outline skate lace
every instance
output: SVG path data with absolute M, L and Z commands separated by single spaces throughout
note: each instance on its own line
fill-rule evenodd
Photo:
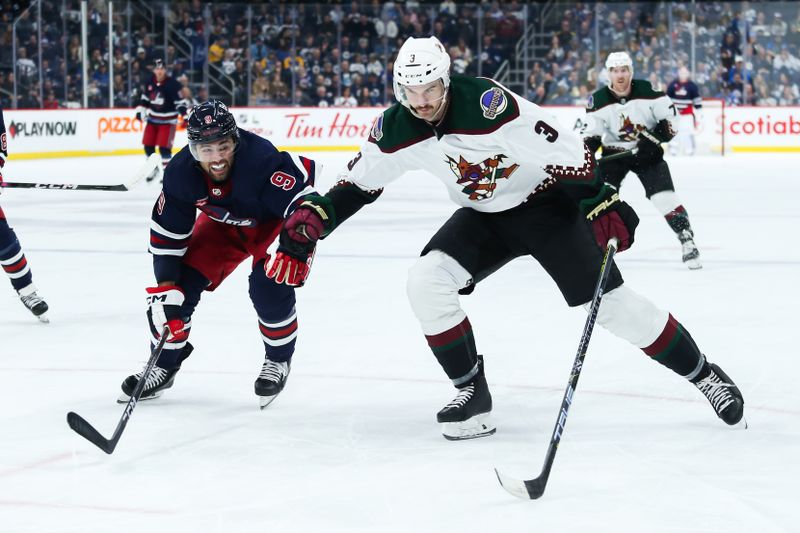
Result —
M 32 309 L 44 301 L 36 292 L 35 292 L 27 296 L 21 296 L 21 301 L 28 309 Z
M 284 362 L 275 362 L 268 359 L 263 365 L 258 378 L 279 383 L 288 373 L 288 364 Z
M 460 408 L 464 406 L 473 397 L 475 389 L 474 385 L 469 385 L 459 390 L 456 396 L 449 404 L 445 406 L 445 409 Z
M 734 398 L 729 389 L 733 384 L 723 382 L 713 371 L 707 377 L 696 383 L 697 388 L 708 398 L 717 413 L 721 412 L 734 402 Z
M 158 366 L 154 366 L 153 370 L 151 371 L 146 380 L 144 390 L 147 391 L 158 386 L 164 382 L 168 374 L 168 371 Z M 138 380 L 140 380 L 144 372 L 144 370 L 136 374 Z

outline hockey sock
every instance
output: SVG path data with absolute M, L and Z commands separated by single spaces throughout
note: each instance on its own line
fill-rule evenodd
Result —
M 172 152 L 171 148 L 159 148 L 159 152 L 162 159 L 162 165 L 165 169 L 172 157 Z
M 259 316 L 259 328 L 265 348 L 266 357 L 273 361 L 280 362 L 289 361 L 293 354 L 295 347 L 298 330 L 297 313 L 293 308 L 291 314 L 282 320 L 264 319 Z
M 10 245 L 0 250 L 0 264 L 9 278 L 14 289 L 18 291 L 32 283 L 32 274 L 25 256 L 22 251 L 18 240 L 15 239 Z
M 670 314 L 663 331 L 652 344 L 641 349 L 650 357 L 680 375 L 692 381 L 705 377 L 708 373 L 707 365 L 704 356 L 699 350 L 691 336 L 675 318 Z
M 467 317 L 462 322 L 454 327 L 435 335 L 426 335 L 427 342 L 444 371 L 457 387 L 466 384 L 478 373 L 477 356 L 477 351 L 471 325 Z
M 151 146 L 145 145 L 144 148 L 145 153 L 147 157 L 155 153 L 155 146 Z
M 665 215 L 665 219 L 669 225 L 676 234 L 680 234 L 684 230 L 691 230 L 688 214 L 683 206 L 679 205 L 673 210 Z

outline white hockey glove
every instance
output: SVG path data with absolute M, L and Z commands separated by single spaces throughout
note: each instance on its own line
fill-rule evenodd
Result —
M 180 309 L 184 302 L 185 297 L 181 289 L 173 284 L 163 286 L 146 288 L 147 295 L 148 317 L 154 338 L 158 338 L 166 324 L 169 330 L 168 342 L 179 343 L 188 339 L 188 332 L 185 324 L 180 314 Z

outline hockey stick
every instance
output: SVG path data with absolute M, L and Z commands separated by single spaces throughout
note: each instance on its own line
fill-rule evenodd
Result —
M 158 165 L 162 165 L 160 156 L 157 154 L 151 154 L 148 158 L 143 166 L 139 169 L 134 177 L 126 183 L 113 185 L 91 184 L 70 184 L 48 183 L 14 182 L 3 181 L 0 186 L 6 188 L 28 188 L 41 189 L 64 190 L 83 190 L 106 191 L 129 191 L 137 184 L 158 169 Z
M 502 474 L 495 468 L 495 472 L 502 487 L 511 494 L 522 499 L 538 499 L 543 495 L 546 485 L 565 426 L 568 414 L 586 354 L 589 342 L 597 317 L 602 297 L 609 275 L 614 256 L 617 250 L 618 241 L 615 237 L 609 240 L 587 318 L 564 396 L 562 400 L 559 414 L 552 435 L 542 470 L 539 476 L 531 480 L 517 480 Z
M 602 164 L 602 163 L 636 155 L 638 152 L 638 148 L 634 147 L 633 149 L 615 153 L 602 157 L 597 160 L 598 164 Z
M 67 422 L 74 431 L 94 444 L 106 453 L 111 455 L 116 447 L 137 403 L 141 396 L 146 382 L 163 348 L 169 334 L 169 330 L 166 325 L 161 333 L 161 337 L 150 358 L 136 386 L 133 391 L 120 420 L 111 438 L 106 439 L 88 422 L 75 412 L 68 412 L 67 417 Z

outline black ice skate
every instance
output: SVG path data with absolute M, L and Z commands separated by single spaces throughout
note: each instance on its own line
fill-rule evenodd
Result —
M 714 408 L 719 418 L 729 425 L 734 426 L 742 425 L 746 429 L 747 423 L 743 416 L 744 401 L 741 393 L 732 380 L 715 364 L 709 362 L 710 375 L 693 383 L 706 397 Z
M 178 360 L 178 366 L 172 369 L 166 369 L 155 365 L 147 379 L 140 400 L 150 400 L 160 397 L 166 389 L 172 387 L 176 375 L 182 362 L 193 352 L 193 346 L 188 341 L 182 350 Z M 130 376 L 124 380 L 121 386 L 123 392 L 117 400 L 118 403 L 127 403 L 134 389 L 138 383 L 142 375 L 143 371 Z
M 155 399 L 161 396 L 165 390 L 172 386 L 179 367 L 169 370 L 155 365 L 147 378 L 140 400 L 148 400 Z M 143 371 L 130 376 L 124 380 L 121 386 L 123 392 L 116 401 L 119 403 L 127 403 L 129 400 L 134 389 L 141 378 Z
M 49 323 L 49 320 L 46 314 L 49 308 L 46 302 L 38 295 L 36 287 L 32 284 L 30 284 L 17 292 L 23 305 L 40 321 L 44 323 Z
M 485 377 L 482 356 L 478 356 L 478 373 L 468 382 L 459 388 L 458 394 L 453 400 L 437 413 L 437 421 L 442 424 L 443 436 L 449 440 L 461 440 L 488 436 L 493 434 L 497 431 L 490 419 L 490 413 L 492 409 L 492 400 Z
M 290 361 L 282 362 L 277 362 L 266 358 L 259 375 L 254 384 L 255 389 L 255 393 L 259 398 L 260 407 L 263 411 L 277 396 L 283 389 L 289 376 L 291 365 Z
M 682 259 L 684 263 L 691 270 L 703 268 L 699 259 L 700 253 L 696 245 L 693 240 L 693 233 L 691 229 L 684 229 L 677 235 L 682 245 Z

